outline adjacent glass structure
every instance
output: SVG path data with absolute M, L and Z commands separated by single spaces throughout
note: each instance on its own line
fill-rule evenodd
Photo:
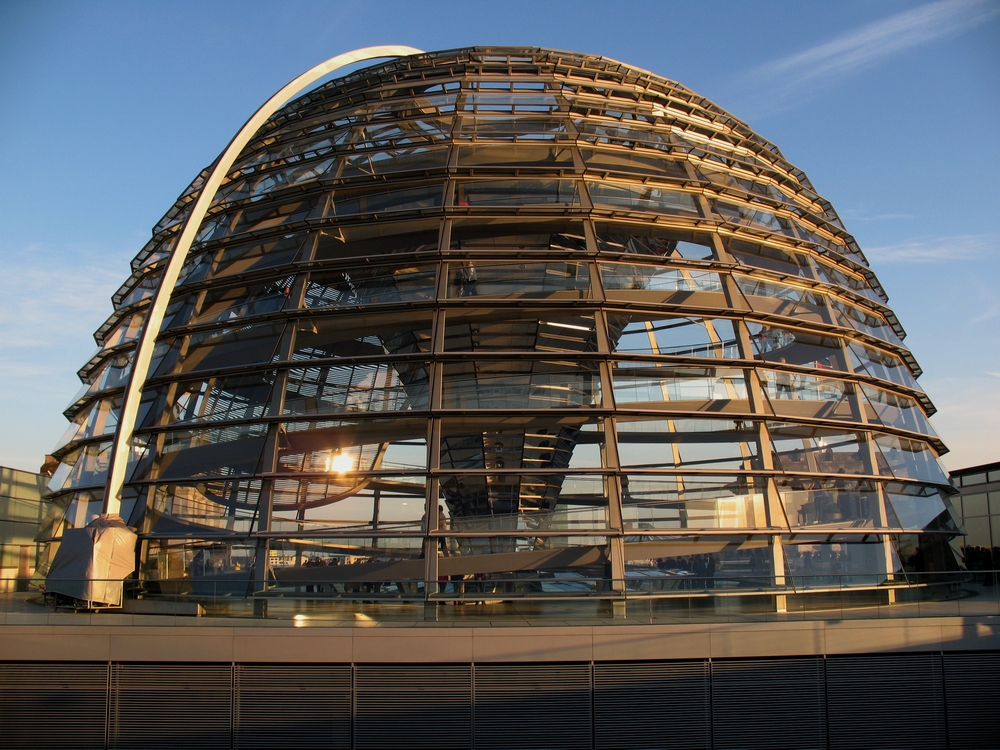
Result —
M 157 347 L 142 389 L 121 514 L 140 533 L 137 576 L 163 591 L 424 597 L 566 596 L 621 592 L 624 588 L 732 590 L 768 582 L 802 590 L 912 582 L 915 573 L 955 569 L 948 480 L 936 459 L 945 449 L 927 421 L 934 408 L 915 380 L 921 372 L 903 343 L 904 333 L 862 251 L 808 178 L 744 123 L 676 83 L 601 57 L 533 48 L 472 48 L 405 57 L 338 78 L 288 103 L 249 143 L 217 193 L 175 287 L 160 290 L 160 278 L 208 171 L 197 177 L 156 226 L 96 337 L 100 348 L 79 372 L 85 386 L 66 412 L 71 424 L 55 455 L 62 461 L 49 486 L 59 509 L 45 531 L 52 540 L 102 513 L 108 465 L 138 339 L 155 335 Z M 145 314 L 156 294 L 170 295 L 161 329 L 144 331 Z

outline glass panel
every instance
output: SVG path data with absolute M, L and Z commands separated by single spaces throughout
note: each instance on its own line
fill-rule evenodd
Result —
M 428 364 L 423 362 L 403 362 L 395 364 L 373 363 L 346 365 L 333 365 L 291 369 L 288 374 L 283 414 L 303 415 L 354 412 L 374 412 L 403 411 L 428 408 Z
M 384 356 L 388 354 L 407 354 L 431 351 L 431 316 L 427 313 L 411 313 L 406 315 L 362 315 L 349 317 L 312 318 L 299 321 L 292 361 L 368 356 Z
M 388 267 L 376 268 L 366 267 L 311 274 L 305 291 L 304 308 L 400 303 L 435 299 L 436 266 L 422 266 Z
M 145 586 L 148 593 L 171 596 L 186 595 L 215 597 L 224 596 L 245 597 L 250 583 L 256 552 L 256 545 L 218 541 L 197 542 L 182 540 L 159 539 L 146 541 L 139 569 L 140 578 L 148 582 Z
M 103 490 L 76 492 L 68 498 L 64 519 L 65 521 L 63 529 L 82 529 L 102 514 L 103 510 Z
M 238 319 L 275 312 L 284 308 L 291 294 L 294 275 L 249 286 L 222 288 L 211 288 L 206 291 L 200 305 L 200 311 L 195 310 L 200 294 L 195 293 L 173 301 L 167 311 L 161 331 L 175 327 Z
M 55 451 L 73 441 L 114 433 L 117 427 L 120 413 L 122 398 L 118 397 L 94 402 L 76 415 L 57 445 Z
M 616 362 L 612 373 L 615 400 L 620 408 L 649 408 L 700 411 L 704 410 L 749 412 L 744 370 L 732 368 L 691 367 L 661 366 L 636 362 Z
M 668 316 L 641 313 L 629 315 L 609 312 L 607 318 L 610 338 L 614 352 L 690 357 L 740 358 L 735 321 L 727 319 L 713 319 L 694 317 Z
M 893 344 L 901 345 L 901 341 L 886 319 L 879 313 L 862 309 L 837 299 L 830 298 L 829 302 L 832 309 L 839 314 L 837 324 L 852 328 L 861 332 L 866 333 Z
M 746 205 L 731 203 L 719 200 L 714 200 L 710 202 L 714 211 L 723 217 L 723 219 L 731 223 L 758 228 L 797 239 L 799 235 L 792 221 L 763 208 L 757 208 Z
M 322 208 L 325 196 L 315 194 L 302 197 L 283 196 L 278 202 L 270 202 L 262 206 L 255 204 L 214 214 L 204 220 L 195 239 L 195 243 L 204 243 L 244 234 L 277 230 L 281 227 L 301 222 L 309 218 Z
M 713 242 L 709 235 L 650 227 L 644 227 L 628 224 L 600 223 L 596 224 L 598 246 L 601 253 L 629 254 L 662 258 L 671 258 L 701 260 L 710 260 L 714 258 Z
M 902 359 L 896 355 L 867 345 L 856 341 L 849 341 L 849 351 L 855 372 L 863 373 L 907 387 L 917 390 L 921 390 L 915 379 Z
M 102 348 L 106 350 L 138 339 L 141 334 L 145 320 L 145 311 L 144 311 L 125 316 L 104 338 Z
M 593 474 L 573 474 L 566 470 L 599 469 L 605 465 L 605 437 L 601 422 L 594 419 L 514 416 L 503 418 L 443 419 L 440 449 L 440 464 L 443 471 L 465 470 L 471 473 L 443 475 L 441 479 L 441 491 L 450 525 L 446 528 L 469 530 L 480 528 L 498 529 L 573 528 L 589 524 L 594 528 L 606 527 L 608 497 L 605 477 Z
M 340 420 L 283 423 L 278 443 L 278 472 L 287 474 L 310 473 L 330 475 L 359 484 L 367 483 L 367 477 L 352 478 L 355 472 L 422 471 L 427 468 L 426 424 L 419 420 L 402 420 L 363 422 Z
M 94 370 L 90 374 L 91 384 L 85 391 L 92 394 L 107 390 L 124 387 L 127 383 L 132 367 L 134 350 L 113 356 L 104 361 Z
M 623 145 L 631 148 L 637 146 L 658 149 L 670 153 L 677 139 L 670 133 L 648 129 L 638 128 L 627 124 L 602 120 L 593 120 L 574 119 L 573 122 L 581 137 L 581 141 L 605 144 Z
M 395 600 L 408 597 L 423 599 L 423 580 L 424 575 L 423 542 L 421 538 L 365 538 L 342 538 L 275 540 L 271 544 L 272 555 L 270 561 L 272 573 L 276 582 L 269 587 L 273 594 L 304 592 L 334 597 L 347 596 L 367 599 L 390 598 Z
M 230 245 L 191 257 L 186 261 L 178 282 L 179 285 L 212 278 L 216 278 L 286 265 L 296 260 L 305 239 L 305 235 L 294 234 L 236 245 Z
M 865 397 L 868 409 L 868 421 L 875 423 L 880 423 L 885 426 L 912 431 L 935 437 L 936 433 L 933 429 L 918 402 L 908 397 L 872 386 L 861 384 L 861 389 Z
M 756 422 L 688 418 L 664 420 L 638 419 L 619 417 L 617 423 L 620 462 L 623 467 L 642 469 L 723 469 L 730 470 L 762 468 L 759 461 L 759 442 Z
M 252 533 L 255 529 L 261 485 L 260 480 L 243 481 L 225 480 L 217 480 L 191 485 L 161 485 L 145 488 L 145 512 L 143 524 L 144 533 L 160 534 L 175 537 L 189 536 L 193 537 Z
M 772 555 L 766 539 L 746 535 L 714 536 L 685 539 L 666 537 L 628 537 L 625 544 L 627 586 L 629 590 L 652 591 L 719 589 L 732 590 L 745 589 L 752 590 L 772 585 Z
M 561 254 L 567 252 L 586 252 L 587 246 L 582 222 L 560 221 L 540 221 L 536 219 L 513 219 L 509 216 L 496 218 L 458 219 L 453 220 L 451 236 L 451 250 L 455 251 L 521 254 L 526 251 L 549 251 Z
M 825 309 L 823 296 L 809 290 L 733 274 L 739 288 L 746 297 L 750 308 L 756 312 L 778 315 L 823 323 L 830 323 Z
M 515 93 L 496 91 L 480 91 L 474 93 L 470 92 L 464 97 L 462 109 L 469 111 L 488 112 L 492 111 L 503 112 L 512 112 L 516 110 L 527 111 L 542 111 L 547 112 L 556 110 L 563 100 L 551 92 L 532 92 L 522 91 Z
M 136 439 L 145 443 L 143 448 L 136 450 L 139 458 L 131 474 L 131 481 L 162 480 L 178 480 L 217 476 L 245 476 L 255 473 L 267 433 L 267 425 L 252 424 L 215 428 L 181 430 L 146 436 Z
M 600 590 L 602 580 L 610 577 L 606 537 L 513 537 L 444 538 L 440 549 L 438 562 L 439 580 L 438 589 L 441 594 L 513 596 L 544 593 L 550 595 L 578 595 Z
M 835 543 L 792 537 L 783 541 L 787 569 L 796 588 L 809 589 L 858 585 L 876 586 L 884 581 L 887 574 L 891 572 L 886 565 L 883 540 L 877 535 L 872 535 L 862 540 L 843 539 Z
M 686 180 L 689 176 L 682 162 L 660 157 L 651 153 L 587 149 L 583 149 L 582 154 L 588 169 L 596 171 L 612 171 L 651 175 L 659 177 L 668 176 Z
M 438 248 L 439 220 L 425 221 L 416 222 L 386 222 L 362 226 L 341 227 L 322 231 L 310 237 L 307 247 L 315 242 L 314 260 L 321 261 L 354 258 L 368 259 L 383 255 L 423 252 L 436 252 Z
M 48 489 L 53 492 L 79 487 L 103 485 L 105 482 L 113 443 L 109 441 L 87 445 L 72 452 L 63 457 L 60 464 L 47 484 Z
M 234 179 L 220 188 L 212 202 L 212 207 L 265 196 L 271 192 L 298 185 L 306 185 L 324 176 L 335 176 L 339 165 L 332 157 L 303 163 L 298 163 L 261 173 L 252 173 L 248 177 Z
M 455 206 L 513 206 L 558 204 L 565 205 L 579 205 L 579 182 L 571 180 L 480 180 L 456 183 Z
M 962 496 L 964 518 L 988 515 L 990 511 L 988 505 L 988 493 L 983 493 L 971 494 Z
M 705 161 L 699 165 L 699 172 L 711 182 L 724 187 L 733 187 L 748 193 L 752 193 L 776 200 L 795 205 L 794 199 L 790 198 L 774 185 L 765 182 L 743 178 L 726 171 L 717 171 L 710 162 Z
M 887 482 L 884 488 L 889 502 L 902 528 L 909 530 L 958 531 L 957 526 L 948 507 L 946 497 L 939 488 L 910 484 Z
M 804 366 L 819 369 L 830 369 L 847 371 L 840 340 L 836 338 L 803 331 L 785 328 L 751 321 L 747 321 L 755 358 L 759 360 Z
M 449 149 L 445 147 L 430 148 L 422 146 L 401 148 L 384 151 L 365 151 L 343 157 L 338 175 L 340 179 L 364 176 L 375 176 L 403 172 L 417 172 L 429 170 L 444 169 L 447 165 Z
M 867 480 L 821 479 L 813 477 L 777 477 L 776 481 L 788 525 L 792 528 L 807 528 L 827 527 L 832 529 L 882 528 L 878 505 L 879 501 L 876 483 Z
M 439 183 L 425 186 L 391 189 L 356 191 L 341 190 L 333 192 L 322 213 L 325 218 L 397 211 L 411 211 L 434 208 L 442 205 L 443 186 Z
M 723 292 L 721 277 L 717 273 L 695 269 L 683 269 L 646 265 L 599 263 L 601 278 L 605 288 L 609 293 L 609 298 L 620 298 L 620 295 L 614 295 L 613 290 L 642 290 L 690 293 L 705 292 Z M 657 301 L 678 301 L 674 295 L 657 295 Z
M 490 117 L 483 116 L 474 118 L 468 117 L 463 118 L 459 137 L 463 139 L 474 138 L 479 141 L 539 141 L 560 140 L 568 137 L 567 122 L 564 118 L 547 117 Z
M 795 276 L 812 279 L 814 275 L 808 256 L 777 248 L 747 242 L 733 238 L 728 238 L 726 245 L 731 255 L 739 262 L 751 267 L 764 269 Z
M 572 153 L 570 147 L 552 146 L 518 145 L 480 145 L 459 147 L 458 161 L 459 167 L 506 167 L 527 168 L 531 167 L 546 168 L 558 167 L 572 169 L 574 165 Z
M 155 398 L 140 425 L 145 427 L 178 423 L 191 423 L 233 420 L 258 419 L 268 413 L 268 404 L 276 375 L 275 371 L 262 371 L 243 375 L 217 377 L 204 380 L 192 380 L 160 386 L 155 392 Z M 148 401 L 150 393 L 147 389 L 144 400 Z
M 817 276 L 820 280 L 843 287 L 862 295 L 876 302 L 884 304 L 885 300 L 872 289 L 864 278 L 851 275 L 832 265 L 817 258 L 813 259 L 817 269 Z
M 116 309 L 120 310 L 148 299 L 152 298 L 156 293 L 159 287 L 162 274 L 163 273 L 156 271 L 145 274 L 131 291 L 126 294 L 120 303 L 116 305 Z
M 664 214 L 700 216 L 697 200 L 693 194 L 651 185 L 642 185 L 616 184 L 603 181 L 597 182 L 587 180 L 587 186 L 595 208 L 609 207 L 637 211 Z
M 524 360 L 515 362 L 482 360 L 483 361 L 444 363 L 442 404 L 444 408 L 483 409 L 562 408 L 596 406 L 601 398 L 600 376 L 597 362 L 582 362 L 572 365 L 560 362 Z
M 593 352 L 598 350 L 594 314 L 549 314 L 544 312 L 492 310 L 463 310 L 447 311 L 444 346 L 445 351 L 538 351 Z
M 874 474 L 870 465 L 866 433 L 805 425 L 782 423 L 768 423 L 777 468 L 785 472 L 798 472 L 857 475 Z
M 961 477 L 961 483 L 963 487 L 986 483 L 987 481 L 987 474 L 984 472 L 975 474 L 965 475 Z
M 476 296 L 511 299 L 526 298 L 584 299 L 590 297 L 590 273 L 589 264 L 583 262 L 513 263 L 476 262 L 469 260 L 462 262 L 454 261 L 449 264 L 449 276 L 448 297 L 471 297 Z
M 737 475 L 719 476 L 702 475 L 694 476 L 665 476 L 630 474 L 622 477 L 623 521 L 626 530 L 725 529 L 767 528 L 765 492 L 766 481 L 759 477 Z
M 394 476 L 382 475 L 359 477 L 340 474 L 331 476 L 319 475 L 301 479 L 275 479 L 273 492 L 272 531 L 297 534 L 324 531 L 418 532 L 422 530 L 426 504 L 426 479 L 422 476 Z
M 265 363 L 272 359 L 285 326 L 280 322 L 274 322 L 219 329 L 194 334 L 158 344 L 150 368 L 157 376 L 177 372 L 193 372 Z
M 905 478 L 928 481 L 933 483 L 945 485 L 949 483 L 946 474 L 941 467 L 933 450 L 927 443 L 875 432 L 874 436 L 884 464 L 880 473 L 893 475 L 898 478 Z
M 526 532 L 560 530 L 600 530 L 608 528 L 608 477 L 591 474 L 553 474 L 505 473 L 497 474 L 442 475 L 440 486 L 443 514 L 438 523 L 440 531 L 463 532 L 506 530 L 521 530 Z
M 761 384 L 773 410 L 777 415 L 860 421 L 854 385 L 840 380 L 785 371 L 757 369 Z
M 449 140 L 454 123 L 453 119 L 429 116 L 432 112 L 418 118 L 398 120 L 394 122 L 371 122 L 346 133 L 344 138 L 354 150 L 383 149 L 400 145 L 429 144 L 438 143 Z M 398 106 L 397 102 L 387 106 Z
M 605 466 L 605 439 L 601 422 L 592 418 L 582 417 L 520 416 L 496 417 L 484 416 L 467 419 L 446 419 L 442 421 L 441 466 L 443 470 L 555 470 L 601 468 Z
M 941 571 L 957 571 L 961 569 L 955 555 L 956 551 L 952 546 L 953 536 L 937 534 L 913 534 L 911 535 L 900 535 L 894 539 L 904 570 L 909 574 L 906 578 L 912 582 L 940 583 L 942 580 Z M 985 563 L 992 563 L 985 567 L 995 568 L 996 558 L 990 561 L 988 536 L 985 545 L 976 551 L 983 553 L 978 559 Z M 926 577 L 912 574 L 929 572 L 934 574 Z

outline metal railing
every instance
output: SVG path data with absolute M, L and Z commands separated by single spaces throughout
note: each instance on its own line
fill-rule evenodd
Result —
M 1000 616 L 1000 571 L 963 571 L 898 575 L 894 578 L 856 575 L 788 576 L 783 581 L 769 576 L 698 576 L 627 577 L 621 580 L 572 576 L 520 578 L 479 576 L 441 580 L 428 586 L 423 580 L 356 581 L 274 580 L 259 588 L 247 580 L 118 580 L 124 595 L 120 604 L 79 600 L 45 587 L 43 581 L 10 580 L 0 597 L 0 612 L 8 623 L 33 615 L 72 612 L 104 612 L 135 615 L 204 616 L 231 618 L 262 618 L 313 622 L 431 620 L 484 620 L 515 623 L 552 620 L 566 622 L 611 619 L 649 623 L 775 621 L 802 619 L 855 619 L 915 617 Z

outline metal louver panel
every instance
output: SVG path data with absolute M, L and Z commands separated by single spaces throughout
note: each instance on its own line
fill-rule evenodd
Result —
M 594 711 L 595 747 L 599 750 L 700 750 L 710 748 L 710 690 L 708 661 L 703 660 L 685 662 L 619 663 L 599 663 L 594 666 Z
M 113 664 L 112 671 L 111 709 L 109 719 L 109 746 L 116 750 L 144 750 L 181 748 L 185 750 L 229 750 L 231 736 L 232 666 L 228 664 L 129 664 Z
M 952 750 L 994 750 L 1000 747 L 1000 718 L 1000 652 L 945 653 L 943 657 L 945 701 L 947 711 L 948 747 Z
M 827 661 L 828 707 L 830 747 L 835 750 L 892 750 L 897 749 L 914 750 L 942 748 L 946 746 L 944 704 L 940 654 L 878 654 L 829 657 Z
M 357 665 L 355 675 L 355 728 L 354 747 L 358 750 L 465 750 L 472 745 L 472 685 L 471 666 L 467 665 Z
M 717 750 L 760 748 L 764 750 L 826 748 L 824 667 L 822 657 L 728 660 L 712 662 L 712 686 L 713 746 Z
M 351 666 L 296 665 L 238 665 L 235 672 L 234 729 L 233 750 L 296 750 L 300 748 L 321 748 L 325 750 L 351 750 Z
M 475 700 L 475 750 L 516 750 L 562 748 L 580 750 L 592 747 L 591 671 L 590 664 L 555 664 L 513 665 L 486 664 L 474 666 Z
M 8 749 L 45 748 L 105 748 L 105 723 L 107 707 L 108 667 L 107 663 L 0 663 L 0 748 Z

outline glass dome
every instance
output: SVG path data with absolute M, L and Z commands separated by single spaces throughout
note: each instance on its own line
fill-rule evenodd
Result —
M 104 513 L 108 467 L 138 340 L 157 335 L 132 437 L 120 515 L 140 534 L 136 574 L 151 591 L 377 599 L 615 597 L 626 591 L 753 591 L 765 584 L 800 591 L 913 583 L 924 571 L 955 569 L 947 480 L 936 459 L 945 449 L 926 419 L 934 412 L 883 289 L 833 208 L 777 149 L 727 112 L 674 82 L 602 57 L 534 48 L 473 48 L 416 55 L 368 67 L 315 88 L 284 107 L 251 138 L 216 194 L 175 285 L 161 290 L 160 278 L 209 170 L 201 173 L 156 226 L 96 336 L 100 349 L 79 372 L 85 386 L 66 413 L 72 425 L 55 453 L 61 463 L 49 486 L 60 511 L 44 532 L 52 540 Z M 168 305 L 159 331 L 144 331 L 145 313 L 159 294 Z

